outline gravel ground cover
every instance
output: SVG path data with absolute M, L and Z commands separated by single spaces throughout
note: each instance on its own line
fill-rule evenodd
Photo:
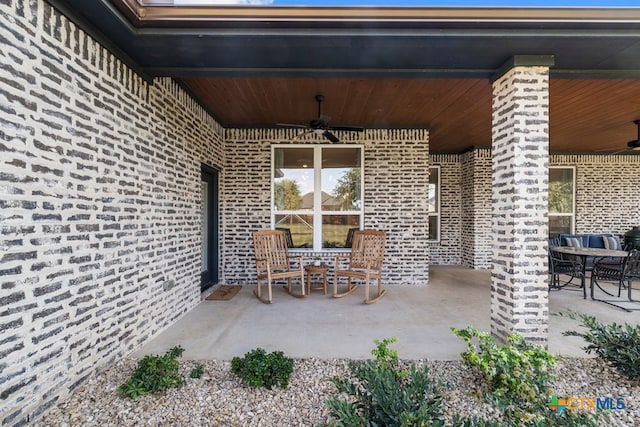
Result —
M 332 376 L 349 376 L 348 360 L 295 359 L 294 373 L 287 389 L 268 390 L 245 387 L 232 372 L 228 361 L 180 361 L 186 384 L 159 395 L 146 395 L 134 400 L 118 395 L 117 387 L 128 379 L 135 368 L 137 360 L 123 359 L 76 390 L 69 398 L 52 408 L 33 425 L 40 426 L 169 426 L 173 427 L 200 426 L 310 426 L 331 421 L 324 401 L 337 393 L 335 386 L 329 380 Z M 608 397 L 624 399 L 625 409 L 610 411 L 611 426 L 640 426 L 640 387 L 638 383 L 627 380 L 599 360 L 589 359 L 559 359 L 556 372 L 560 379 L 552 385 L 552 393 L 562 397 Z M 455 413 L 495 418 L 499 413 L 489 405 L 483 403 L 476 397 L 483 394 L 483 382 L 459 361 L 402 361 L 402 363 L 428 364 L 431 374 L 445 384 L 443 399 L 445 416 L 450 417 Z M 197 379 L 189 378 L 189 373 L 198 363 L 204 367 L 203 377 Z

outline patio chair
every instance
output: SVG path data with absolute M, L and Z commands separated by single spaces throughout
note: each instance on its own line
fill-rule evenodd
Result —
M 579 258 L 575 257 L 568 259 L 564 258 L 561 254 L 553 250 L 553 246 L 548 246 L 549 270 L 551 278 L 549 285 L 550 290 L 554 289 L 558 290 L 572 284 L 573 279 L 582 279 L 583 273 L 583 265 Z M 572 285 L 582 289 L 581 283 Z
M 627 311 L 640 310 L 640 307 L 636 308 L 632 308 L 620 305 L 625 300 L 610 300 L 596 299 L 594 294 L 596 286 L 607 295 L 612 296 L 615 295 L 605 290 L 601 285 L 605 282 L 610 282 L 618 287 L 617 297 L 621 298 L 622 290 L 626 288 L 628 302 L 640 303 L 640 301 L 632 299 L 632 286 L 634 281 L 640 280 L 640 250 L 633 249 L 626 258 L 622 258 L 622 262 L 612 263 L 609 259 L 605 259 L 595 262 L 591 275 L 590 286 L 591 298 L 595 300 L 609 304 Z
M 352 283 L 352 279 L 364 280 L 365 286 L 365 303 L 370 304 L 376 302 L 385 294 L 385 290 L 382 290 L 382 269 L 386 239 L 386 232 L 377 230 L 358 230 L 354 232 L 352 248 L 349 256 L 335 256 L 335 263 L 336 269 L 334 277 L 334 289 L 333 294 L 334 298 L 339 298 L 353 293 L 358 287 Z M 347 290 L 342 293 L 338 293 L 338 282 L 340 277 L 347 277 Z M 377 280 L 377 293 L 374 298 L 370 298 L 369 292 L 370 280 Z M 346 268 L 341 268 L 340 261 L 348 260 Z
M 257 276 L 257 289 L 253 292 L 262 303 L 269 304 L 272 302 L 272 281 L 285 278 L 287 279 L 287 285 L 283 287 L 291 295 L 301 298 L 305 296 L 304 279 L 304 273 L 302 261 L 302 256 L 289 256 L 287 248 L 285 232 L 277 230 L 261 230 L 253 233 L 253 238 Z M 300 278 L 301 293 L 297 294 L 292 292 L 291 278 Z M 266 279 L 267 285 L 267 298 L 263 297 L 261 291 L 261 281 Z
M 560 246 L 561 245 L 561 241 L 559 236 L 554 236 L 556 237 L 550 238 L 548 240 L 548 245 L 551 249 L 553 247 Z

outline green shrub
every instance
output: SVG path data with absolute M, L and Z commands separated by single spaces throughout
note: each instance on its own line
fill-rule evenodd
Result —
M 381 341 L 377 340 L 373 340 L 377 347 L 371 350 L 371 354 L 375 356 L 378 364 L 386 367 L 393 371 L 399 378 L 403 378 L 408 375 L 407 371 L 404 371 L 397 369 L 399 360 L 397 350 L 388 348 L 389 344 L 397 342 L 397 338 L 386 338 Z
M 510 336 L 506 345 L 498 345 L 490 335 L 469 327 L 463 330 L 452 328 L 453 333 L 463 339 L 469 347 L 461 355 L 465 365 L 479 370 L 487 381 L 492 403 L 501 410 L 504 421 L 497 423 L 478 418 L 470 418 L 454 417 L 454 425 L 462 427 L 492 427 L 497 425 L 519 427 L 596 427 L 599 416 L 579 411 L 565 410 L 559 415 L 548 408 L 549 384 L 554 377 L 553 372 L 556 362 L 556 358 L 539 346 L 530 344 L 517 334 Z M 477 339 L 478 348 L 474 343 Z
M 182 356 L 184 350 L 181 346 L 176 346 L 167 351 L 163 356 L 149 355 L 144 356 L 139 362 L 135 371 L 128 381 L 119 386 L 118 392 L 133 399 L 150 392 L 159 392 L 165 389 L 177 387 L 184 382 L 179 372 L 179 366 L 177 358 Z
M 528 344 L 521 336 L 515 334 L 509 337 L 506 345 L 498 345 L 490 334 L 469 327 L 465 329 L 452 328 L 453 333 L 464 340 L 468 346 L 467 350 L 461 354 L 463 361 L 467 366 L 478 369 L 488 382 L 489 390 L 498 401 L 533 401 L 548 392 L 548 383 L 553 377 L 553 371 L 556 361 L 555 357 L 547 352 L 540 346 Z M 477 339 L 478 347 L 474 344 Z
M 428 367 L 417 368 L 413 363 L 408 370 L 399 370 L 397 351 L 388 348 L 388 344 L 396 342 L 395 338 L 375 342 L 377 346 L 371 353 L 376 356 L 376 360 L 354 361 L 349 364 L 351 374 L 355 381 L 345 378 L 335 377 L 331 379 L 340 393 L 345 393 L 352 397 L 348 401 L 330 397 L 326 402 L 331 414 L 337 421 L 327 425 L 337 427 L 384 426 L 445 426 L 441 411 L 442 399 L 439 389 L 429 377 Z
M 293 359 L 286 357 L 281 351 L 277 351 L 267 354 L 264 349 L 258 348 L 245 354 L 244 358 L 234 357 L 231 363 L 232 372 L 242 380 L 243 384 L 255 387 L 264 387 L 271 390 L 273 386 L 277 385 L 284 389 L 288 386 L 289 380 L 293 372 Z
M 190 377 L 193 378 L 197 379 L 202 377 L 203 373 L 203 367 L 201 364 L 197 364 L 190 372 Z
M 612 367 L 618 371 L 621 375 L 634 380 L 640 379 L 640 324 L 632 326 L 628 324 L 621 325 L 614 323 L 606 325 L 598 322 L 594 316 L 571 312 L 560 315 L 581 321 L 581 326 L 589 330 L 585 332 L 569 331 L 562 332 L 566 336 L 580 336 L 589 344 L 584 349 L 589 355 L 593 352 L 608 363 Z

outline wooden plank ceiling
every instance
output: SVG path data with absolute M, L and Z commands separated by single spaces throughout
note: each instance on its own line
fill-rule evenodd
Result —
M 337 78 L 198 78 L 181 79 L 225 127 L 271 127 L 279 123 L 307 124 L 317 117 L 317 105 L 314 96 L 319 93 L 325 96 L 322 113 L 331 117 L 331 125 L 355 125 L 371 128 L 427 127 L 431 129 L 430 148 L 433 153 L 457 153 L 472 147 L 491 147 L 491 83 L 485 79 Z M 633 121 L 640 118 L 640 80 L 551 79 L 550 84 L 550 151 L 558 153 L 610 152 L 626 149 L 627 142 L 638 137 L 637 128 Z

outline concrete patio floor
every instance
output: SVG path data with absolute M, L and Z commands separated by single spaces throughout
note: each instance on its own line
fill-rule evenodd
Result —
M 486 270 L 473 270 L 456 266 L 431 266 L 429 285 L 418 287 L 387 287 L 387 294 L 374 305 L 363 305 L 364 287 L 339 300 L 316 290 L 304 299 L 291 297 L 279 286 L 274 287 L 273 303 L 269 305 L 261 304 L 253 295 L 254 285 L 244 286 L 238 295 L 228 301 L 203 301 L 179 320 L 131 355 L 140 358 L 146 354 L 160 354 L 177 344 L 185 348 L 184 359 L 207 359 L 228 360 L 258 347 L 271 351 L 279 350 L 293 358 L 340 358 L 361 359 L 370 357 L 374 339 L 396 337 L 400 341 L 393 345 L 402 359 L 456 360 L 465 348 L 463 341 L 453 335 L 449 328 L 471 326 L 488 332 L 490 328 L 490 273 Z M 577 328 L 578 322 L 552 314 L 571 310 L 592 315 L 602 322 L 611 322 L 637 324 L 640 320 L 640 311 L 627 312 L 600 302 L 582 299 L 582 292 L 565 289 L 550 293 L 549 350 L 553 354 L 575 357 L 588 357 L 581 348 L 586 343 L 579 337 L 564 337 L 561 332 Z

